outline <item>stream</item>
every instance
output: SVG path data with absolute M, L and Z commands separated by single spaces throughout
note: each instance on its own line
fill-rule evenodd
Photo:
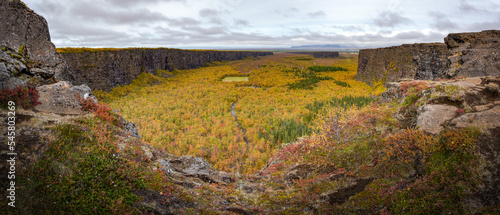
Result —
M 233 103 L 231 107 L 231 113 L 235 120 L 238 126 L 238 127 L 243 134 L 243 139 L 247 144 L 249 143 L 246 137 L 245 136 L 246 131 L 243 129 L 240 123 L 237 118 L 237 116 L 234 109 L 238 101 L 237 101 Z

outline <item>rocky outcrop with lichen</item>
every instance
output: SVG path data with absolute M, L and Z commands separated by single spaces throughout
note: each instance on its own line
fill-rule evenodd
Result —
M 0 4 L 0 47 L 2 50 L 0 61 L 1 87 L 5 88 L 20 84 L 24 84 L 27 82 L 34 82 L 44 84 L 63 80 L 68 81 L 73 80 L 67 66 L 55 49 L 54 45 L 51 41 L 47 22 L 43 17 L 35 13 L 31 10 L 21 1 L 12 1 L 2 0 Z
M 476 127 L 480 130 L 481 134 L 478 138 L 478 150 L 484 168 L 481 173 L 483 184 L 465 199 L 467 207 L 478 208 L 487 205 L 500 204 L 500 144 L 500 77 L 484 77 L 468 78 L 446 81 L 433 81 L 407 80 L 387 83 L 388 89 L 383 95 L 384 98 L 398 101 L 402 104 L 395 118 L 399 120 L 402 127 L 414 128 L 433 135 L 437 135 L 445 129 L 466 128 Z
M 234 51 L 199 51 L 161 48 L 152 48 L 106 49 L 74 49 L 66 48 L 61 50 L 61 54 L 71 69 L 76 84 L 88 84 L 92 89 L 109 90 L 117 86 L 130 84 L 138 75 L 144 72 L 150 73 L 156 75 L 158 69 L 171 71 L 175 69 L 181 70 L 186 69 L 192 69 L 204 66 L 213 61 L 224 61 L 239 60 L 248 57 L 255 57 L 268 55 L 272 55 L 272 52 Z
M 500 41 L 500 30 L 492 30 L 473 33 L 465 33 L 449 34 L 445 39 L 445 43 L 419 44 L 408 44 L 385 48 L 359 50 L 358 71 L 356 80 L 364 82 L 372 86 L 377 82 L 385 83 L 407 78 L 409 79 L 428 80 L 447 79 L 461 76 L 466 77 L 495 76 L 500 75 Z
M 448 65 L 449 65 L 444 75 L 448 77 L 464 76 L 467 77 L 494 76 L 500 75 L 500 30 L 492 30 L 488 31 L 484 31 L 476 33 L 459 33 L 449 34 L 444 40 L 449 50 Z

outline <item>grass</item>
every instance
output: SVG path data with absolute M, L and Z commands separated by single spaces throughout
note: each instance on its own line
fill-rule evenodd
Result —
M 314 65 L 316 66 L 312 66 L 308 67 L 308 71 L 309 70 L 316 72 L 326 72 L 343 71 L 349 71 L 347 70 L 349 69 L 338 66 L 330 66 Z

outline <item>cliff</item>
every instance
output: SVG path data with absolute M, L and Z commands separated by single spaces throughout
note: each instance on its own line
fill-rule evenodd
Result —
M 259 56 L 272 55 L 272 52 L 232 51 L 200 51 L 160 48 L 139 48 L 117 49 L 69 49 L 60 49 L 61 54 L 70 68 L 75 79 L 75 84 L 88 84 L 92 89 L 109 90 L 115 86 L 130 84 L 134 78 L 143 72 L 155 74 L 157 69 L 169 70 L 180 69 L 178 70 L 198 68 L 205 65 L 210 62 L 217 61 L 230 61 L 243 59 L 250 56 L 255 57 Z
M 19 1 L 12 1 L 2 0 L 0 3 L 0 46 L 4 54 L 13 56 L 18 59 L 24 58 L 23 65 L 18 64 L 11 65 L 13 60 L 0 59 L 0 63 L 4 63 L 0 67 L 0 71 L 2 78 L 0 81 L 3 87 L 16 85 L 16 84 L 29 82 L 50 83 L 62 80 L 72 81 L 72 78 L 68 71 L 68 68 L 56 51 L 54 45 L 50 40 L 48 25 L 45 19 L 31 10 L 23 3 Z M 9 69 L 9 67 L 21 67 L 26 69 L 19 69 L 15 70 Z M 28 76 L 20 77 L 22 71 Z M 13 82 L 11 78 L 16 78 Z M 45 75 L 36 75 L 41 73 Z
M 359 51 L 357 80 L 372 85 L 376 82 L 382 81 L 385 83 L 402 79 L 408 79 L 431 80 L 451 78 L 459 76 L 471 77 L 488 76 L 496 76 L 500 75 L 500 31 L 495 30 L 472 33 L 461 33 L 448 35 L 445 39 L 445 43 L 419 44 L 408 44 L 386 48 L 370 49 L 364 49 Z

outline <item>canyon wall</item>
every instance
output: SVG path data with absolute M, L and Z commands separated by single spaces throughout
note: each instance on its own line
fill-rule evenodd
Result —
M 167 70 L 171 71 L 175 69 L 192 69 L 204 66 L 209 62 L 218 61 L 227 61 L 238 60 L 253 56 L 252 57 L 272 55 L 272 52 L 238 51 L 200 51 L 160 48 L 129 48 L 127 49 L 61 49 L 61 54 L 70 68 L 75 79 L 75 84 L 88 84 L 92 89 L 109 90 L 116 86 L 130 84 L 135 77 L 144 72 L 155 74 L 157 69 Z
M 473 33 L 464 33 L 450 34 L 444 39 L 446 43 L 416 44 L 408 44 L 386 48 L 370 49 L 364 49 L 359 51 L 358 66 L 358 70 L 356 80 L 361 81 L 373 86 L 374 82 L 378 82 L 383 81 L 384 83 L 406 79 L 432 80 L 459 77 L 500 76 L 500 31 L 496 30 L 490 30 Z

